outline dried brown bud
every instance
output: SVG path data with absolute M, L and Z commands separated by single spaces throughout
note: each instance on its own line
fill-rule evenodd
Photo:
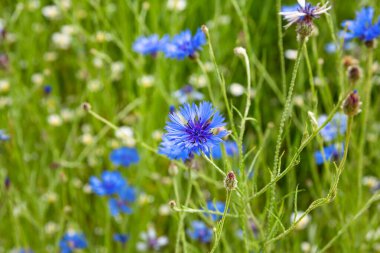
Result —
M 356 65 L 358 64 L 358 60 L 355 58 L 351 56 L 344 56 L 342 62 L 345 68 L 347 68 L 351 66 Z
M 207 26 L 206 25 L 202 25 L 201 28 L 202 32 L 206 35 L 207 35 L 209 31 Z
M 235 175 L 233 171 L 229 171 L 224 181 L 224 185 L 227 190 L 230 191 L 236 189 L 237 185 L 237 181 L 238 182 Z
M 356 65 L 353 65 L 348 67 L 347 74 L 348 78 L 351 83 L 355 83 L 360 79 L 362 75 L 362 71 L 360 67 Z
M 342 107 L 345 114 L 349 116 L 354 116 L 361 112 L 361 104 L 360 98 L 356 90 L 351 93 L 348 96 L 343 103 Z
M 176 207 L 176 202 L 174 200 L 170 200 L 172 201 L 168 201 L 170 202 L 168 203 L 170 208 L 172 208 L 172 209 Z
M 82 103 L 82 109 L 87 112 L 88 111 L 92 110 L 91 109 L 91 105 L 87 102 L 83 102 L 85 103 Z

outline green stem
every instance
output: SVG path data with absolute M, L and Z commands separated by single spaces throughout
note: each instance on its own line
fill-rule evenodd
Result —
M 227 196 L 226 205 L 224 211 L 223 216 L 220 222 L 217 227 L 217 231 L 215 235 L 215 242 L 212 249 L 211 249 L 210 253 L 213 253 L 216 249 L 218 246 L 220 239 L 222 235 L 223 228 L 225 220 L 227 215 L 226 215 L 229 208 L 230 201 L 231 199 L 232 191 L 227 191 Z
M 362 200 L 362 181 L 364 165 L 364 159 L 366 143 L 366 137 L 368 122 L 370 105 L 371 101 L 372 80 L 373 70 L 372 72 L 373 58 L 373 50 L 369 49 L 367 61 L 367 77 L 366 82 L 364 88 L 364 95 L 363 104 L 364 102 L 363 111 L 361 125 L 361 134 L 359 140 L 359 146 L 358 169 L 358 198 L 357 202 L 359 207 Z
M 275 180 L 275 179 L 280 173 L 279 162 L 281 145 L 286 121 L 287 121 L 291 113 L 292 102 L 293 98 L 293 92 L 298 71 L 302 56 L 302 50 L 306 43 L 305 39 L 301 41 L 298 49 L 297 57 L 293 71 L 291 82 L 289 88 L 284 110 L 282 114 L 277 139 L 274 158 L 274 163 L 271 177 L 271 181 Z M 272 231 L 273 216 L 272 216 L 275 205 L 276 198 L 275 193 L 275 184 L 273 184 L 271 188 L 271 192 L 268 215 L 268 231 Z M 269 236 L 270 232 L 266 235 Z
M 208 74 L 205 67 L 203 63 L 199 58 L 200 57 L 196 57 L 196 60 L 203 73 L 207 80 L 207 86 L 209 94 L 212 104 L 216 105 L 216 101 L 214 97 L 214 92 L 212 90 L 210 79 L 209 80 Z

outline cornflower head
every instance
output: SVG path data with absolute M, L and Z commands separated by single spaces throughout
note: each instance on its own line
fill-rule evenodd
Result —
M 198 241 L 202 243 L 210 243 L 212 239 L 213 235 L 213 233 L 212 229 L 208 228 L 204 222 L 200 221 L 193 221 L 191 224 L 191 229 L 188 229 L 187 232 L 188 236 L 192 239 Z
M 112 195 L 117 193 L 127 185 L 127 184 L 126 180 L 122 177 L 121 173 L 117 171 L 104 171 L 101 176 L 101 179 L 97 178 L 98 177 L 93 176 L 90 178 L 89 183 L 90 186 L 92 191 L 98 195 L 102 196 L 105 195 Z
M 127 167 L 131 165 L 132 164 L 138 163 L 140 159 L 136 148 L 125 147 L 121 147 L 121 148 L 116 149 L 111 152 L 110 157 L 111 162 L 116 166 L 120 166 Z
M 135 201 L 136 199 L 136 190 L 132 187 L 126 185 L 120 189 L 117 194 L 117 196 L 118 197 L 109 199 L 109 205 L 112 216 L 116 216 L 120 213 L 125 213 L 129 214 L 132 213 L 132 208 L 130 207 L 131 203 Z
M 161 40 L 158 35 L 152 35 L 150 36 L 142 36 L 136 39 L 136 40 L 133 44 L 132 48 L 134 51 L 143 55 L 149 55 L 156 56 L 158 52 L 162 50 L 162 48 L 168 40 L 169 38 L 168 36 L 164 36 Z
M 342 22 L 342 27 L 347 29 L 347 32 L 341 30 L 341 34 L 346 41 L 351 40 L 357 38 L 367 44 L 371 44 L 376 38 L 380 37 L 380 16 L 377 22 L 373 23 L 374 13 L 374 8 L 370 7 L 363 7 L 360 11 L 356 12 L 356 16 L 354 20 L 346 20 Z
M 77 249 L 83 249 L 87 247 L 87 242 L 85 237 L 84 234 L 80 234 L 75 232 L 67 232 L 62 238 L 59 243 L 60 249 L 61 249 L 61 253 L 70 253 Z
M 325 141 L 327 142 L 331 141 L 335 139 L 340 135 L 342 135 L 346 132 L 347 126 L 347 119 L 348 119 L 347 115 L 346 115 L 342 113 L 336 113 L 333 117 L 331 121 L 328 123 L 326 125 L 322 130 L 321 128 L 320 134 Z M 320 126 L 326 121 L 328 117 L 325 115 L 321 115 L 318 119 L 318 126 Z
M 206 35 L 199 28 L 193 37 L 190 30 L 186 30 L 174 36 L 171 40 L 167 42 L 163 48 L 163 52 L 167 58 L 171 58 L 181 60 L 187 57 L 192 58 L 196 58 L 196 52 L 199 51 L 206 42 Z
M 320 17 L 320 15 L 325 14 L 331 9 L 328 2 L 322 5 L 318 4 L 314 6 L 305 0 L 298 0 L 298 8 L 295 10 L 290 9 L 283 11 L 282 10 L 279 14 L 285 17 L 283 18 L 289 22 L 285 27 L 286 29 L 294 24 L 298 24 L 297 31 L 298 35 L 304 38 L 309 37 L 313 30 L 313 20 Z
M 214 211 L 218 212 L 223 213 L 225 209 L 225 203 L 220 201 L 215 202 L 209 201 L 207 203 L 207 209 L 210 211 Z M 211 216 L 211 219 L 214 221 L 220 220 L 222 217 L 221 215 L 213 214 L 207 214 L 207 216 Z
M 6 134 L 4 130 L 0 130 L 0 141 L 8 141 L 10 138 L 10 136 Z
M 195 153 L 199 154 L 202 152 L 209 155 L 213 147 L 223 142 L 222 138 L 228 135 L 228 131 L 224 129 L 225 124 L 223 116 L 217 110 L 213 108 L 212 104 L 208 102 L 201 102 L 198 106 L 194 104 L 191 105 L 187 103 L 185 104 L 177 111 L 169 113 L 169 120 L 165 128 L 167 132 L 165 135 L 168 140 L 173 144 L 172 148 L 177 150 L 179 152 L 183 152 L 189 155 Z
M 128 240 L 129 238 L 130 237 L 126 234 L 113 234 L 113 239 L 115 242 L 119 242 L 124 245 Z
M 180 160 L 185 161 L 189 159 L 191 157 L 187 151 L 185 150 L 178 149 L 174 144 L 174 142 L 169 140 L 166 136 L 167 135 L 163 135 L 162 138 L 162 142 L 161 142 L 159 147 L 158 154 L 161 154 L 166 156 L 171 160 Z
M 137 250 L 140 251 L 159 251 L 160 249 L 168 244 L 168 239 L 166 236 L 162 236 L 158 237 L 156 233 L 156 231 L 153 227 L 149 227 L 147 232 L 144 232 L 140 234 L 141 241 L 137 243 Z
M 204 96 L 203 94 L 195 90 L 193 86 L 189 84 L 182 87 L 182 88 L 174 92 L 174 97 L 178 100 L 180 104 L 184 104 L 185 103 L 189 101 L 187 100 L 202 100 Z
M 314 153 L 314 157 L 317 164 L 317 165 L 321 165 L 322 164 L 326 161 L 334 160 L 338 160 L 343 156 L 344 152 L 344 144 L 332 144 L 334 145 L 327 146 L 323 148 L 323 152 L 319 151 L 317 151 Z

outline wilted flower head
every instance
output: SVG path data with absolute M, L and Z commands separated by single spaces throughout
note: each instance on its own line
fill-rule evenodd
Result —
M 325 126 L 322 130 L 321 128 L 320 134 L 324 140 L 328 142 L 333 140 L 337 138 L 339 135 L 343 135 L 346 131 L 347 127 L 347 117 L 345 114 L 341 113 L 336 113 L 333 117 L 331 121 L 325 125 Z M 318 119 L 318 126 L 320 126 L 326 121 L 328 117 L 325 115 L 321 115 Z
M 288 22 L 288 24 L 284 27 L 287 28 L 296 23 L 303 24 L 311 25 L 313 20 L 313 19 L 318 18 L 323 14 L 327 13 L 327 11 L 332 7 L 330 7 L 328 2 L 321 6 L 318 4 L 315 6 L 311 5 L 311 4 L 304 0 L 297 0 L 299 5 L 297 9 L 295 10 L 290 9 L 280 12 L 280 15 L 283 15 L 284 17 Z
M 122 166 L 127 167 L 131 165 L 132 164 L 138 163 L 140 158 L 136 148 L 125 147 L 121 147 L 112 151 L 110 155 L 110 159 L 113 164 L 117 166 Z
M 61 253 L 70 253 L 77 249 L 83 249 L 87 247 L 87 242 L 85 237 L 84 234 L 80 234 L 75 232 L 67 232 L 62 238 L 59 243 L 60 249 L 61 249 Z
M 149 227 L 147 232 L 144 232 L 140 234 L 141 241 L 137 243 L 137 250 L 140 251 L 152 251 L 150 250 L 158 251 L 163 247 L 167 245 L 168 243 L 168 238 L 165 236 L 158 237 L 154 228 L 153 227 Z
M 182 88 L 178 90 L 173 94 L 175 98 L 179 101 L 179 103 L 183 104 L 187 102 L 189 101 L 187 100 L 202 100 L 204 96 L 203 94 L 195 90 L 193 86 L 189 84 L 182 87 Z
M 179 34 L 174 36 L 171 40 L 167 42 L 163 48 L 164 53 L 167 58 L 172 58 L 181 60 L 187 57 L 192 58 L 196 56 L 196 52 L 200 50 L 202 46 L 206 43 L 206 37 L 202 30 L 198 29 L 195 35 L 193 37 L 190 30 L 183 31 Z
M 320 165 L 324 163 L 325 161 L 336 160 L 340 159 L 343 156 L 344 152 L 344 145 L 342 144 L 334 144 L 323 148 L 323 152 L 319 151 L 317 151 L 314 153 L 314 157 L 317 165 Z
M 132 47 L 134 51 L 143 55 L 150 55 L 155 56 L 162 48 L 168 39 L 167 35 L 166 37 L 165 35 L 161 40 L 158 35 L 152 35 L 150 36 L 142 36 L 136 39 L 136 41 L 134 42 Z
M 345 114 L 349 116 L 354 116 L 361 112 L 361 107 L 362 101 L 361 103 L 360 98 L 357 91 L 355 89 L 354 91 L 350 93 L 344 101 L 342 107 Z
M 193 221 L 191 224 L 191 229 L 189 229 L 188 228 L 187 233 L 191 239 L 198 241 L 202 243 L 210 243 L 212 239 L 213 235 L 213 230 L 207 227 L 207 226 L 204 222 L 200 221 Z
M 222 142 L 223 142 L 222 138 L 228 134 L 228 131 L 223 129 L 218 131 L 225 126 L 224 119 L 218 111 L 214 109 L 211 103 L 207 102 L 203 102 L 198 106 L 194 104 L 191 105 L 187 103 L 180 108 L 178 112 L 174 112 L 169 114 L 170 121 L 167 122 L 166 129 L 167 133 L 165 135 L 168 140 L 173 143 L 173 148 L 175 148 L 182 152 L 187 152 L 188 154 L 195 153 L 199 153 L 203 152 L 207 155 L 210 153 L 212 148 Z
M 341 34 L 345 40 L 351 40 L 357 38 L 365 42 L 370 42 L 379 37 L 380 35 L 380 17 L 376 23 L 373 23 L 374 13 L 374 8 L 370 7 L 365 7 L 356 13 L 356 18 L 353 20 L 347 20 L 342 23 L 342 27 L 347 28 L 348 32 L 342 31 L 341 30 Z
M 112 195 L 117 193 L 127 184 L 125 179 L 122 176 L 120 172 L 116 171 L 104 171 L 101 176 L 101 179 L 96 178 L 98 177 L 93 176 L 90 178 L 89 183 L 91 187 L 92 191 L 98 195 Z

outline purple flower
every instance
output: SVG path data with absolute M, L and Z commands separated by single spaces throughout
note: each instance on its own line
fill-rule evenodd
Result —
M 187 230 L 187 233 L 191 239 L 196 240 L 202 243 L 207 243 L 211 242 L 213 236 L 213 232 L 212 229 L 208 228 L 204 222 L 200 221 L 193 221 L 191 225 L 193 227 L 192 228 Z
M 138 163 L 139 161 L 139 155 L 136 149 L 134 148 L 125 147 L 121 147 L 112 151 L 110 155 L 110 159 L 113 164 L 117 166 L 122 166 L 127 167 L 132 164 Z
M 380 36 L 380 16 L 375 23 L 373 23 L 374 13 L 374 8 L 370 7 L 366 7 L 358 11 L 354 20 L 347 20 L 342 22 L 342 27 L 347 28 L 348 32 L 342 31 L 341 30 L 341 34 L 345 40 L 351 40 L 357 38 L 365 42 L 369 42 L 372 41 Z
M 120 172 L 116 171 L 104 171 L 101 176 L 101 179 L 96 178 L 98 177 L 93 176 L 90 178 L 89 183 L 91 188 L 93 192 L 100 196 L 107 195 L 112 195 L 117 193 L 127 185 L 126 181 L 122 176 Z
M 67 232 L 60 241 L 59 244 L 61 251 L 61 253 L 70 253 L 77 249 L 83 249 L 87 247 L 87 242 L 85 237 L 84 234 L 80 234 L 73 232 Z
M 180 152 L 185 152 L 189 154 L 194 153 L 199 153 L 203 152 L 208 155 L 213 147 L 223 142 L 222 138 L 228 134 L 228 130 L 222 129 L 225 125 L 224 118 L 217 110 L 213 108 L 211 103 L 207 102 L 203 102 L 198 106 L 194 104 L 191 105 L 186 103 L 176 112 L 169 114 L 170 121 L 167 124 L 165 128 L 167 132 L 165 136 L 173 145 L 172 147 Z
M 164 53 L 167 58 L 172 58 L 181 60 L 187 57 L 195 57 L 195 53 L 200 50 L 201 50 L 202 46 L 206 43 L 206 37 L 202 30 L 198 29 L 195 35 L 193 37 L 190 30 L 183 31 L 179 34 L 174 36 L 171 40 L 167 42 L 163 48 Z

